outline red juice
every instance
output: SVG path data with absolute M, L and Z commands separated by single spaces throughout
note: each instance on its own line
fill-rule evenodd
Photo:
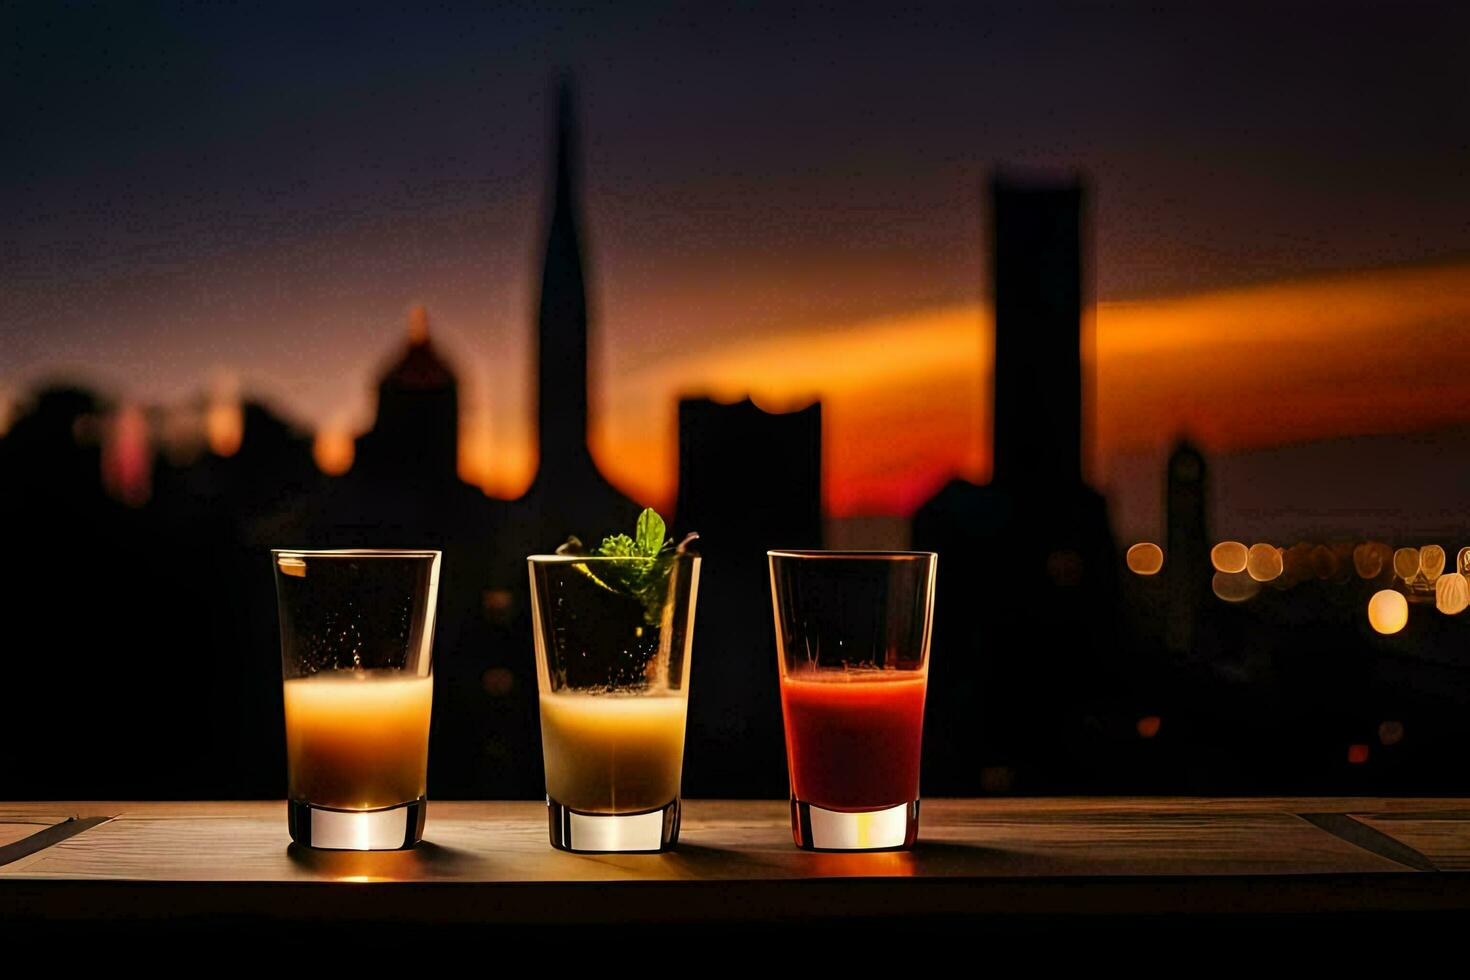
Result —
M 924 671 L 872 670 L 811 671 L 783 676 L 781 687 L 792 794 L 799 801 L 834 810 L 866 810 L 890 807 L 918 799 L 922 726 L 926 681 Z

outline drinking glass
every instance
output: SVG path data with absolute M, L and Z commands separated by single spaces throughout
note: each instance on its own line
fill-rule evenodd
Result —
M 899 849 L 912 846 L 918 831 L 921 739 L 931 636 L 937 554 L 930 552 L 848 552 L 768 551 L 791 794 L 792 834 L 799 848 L 815 850 Z
M 690 659 L 700 557 L 682 552 L 651 559 L 550 555 L 528 557 L 551 845 L 559 849 L 582 852 L 665 851 L 677 843 Z
M 440 551 L 384 550 L 272 550 L 280 621 L 288 768 L 288 822 L 291 838 L 299 844 L 328 849 L 389 850 L 410 848 L 421 840 L 426 815 L 426 776 L 432 693 L 431 657 L 441 555 Z

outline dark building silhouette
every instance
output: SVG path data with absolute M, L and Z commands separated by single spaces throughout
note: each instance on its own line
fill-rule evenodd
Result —
M 430 337 L 428 312 L 422 305 L 411 309 L 407 347 L 382 375 L 377 388 L 377 414 L 373 429 L 357 440 L 353 466 L 359 474 L 387 482 L 419 481 L 427 477 L 434 480 L 458 473 L 459 417 L 458 383 L 453 371 L 437 351 Z
M 1082 302 L 1081 237 L 1083 193 L 1081 185 L 1029 186 L 997 182 L 992 193 L 992 296 L 996 324 L 993 429 L 993 482 L 1021 493 L 1082 485 L 1083 387 L 1080 333 Z
M 193 735 L 168 745 L 183 776 L 163 790 L 167 795 L 270 796 L 280 792 L 284 751 L 275 597 L 268 550 L 298 542 L 327 481 L 313 462 L 310 436 L 259 402 L 245 402 L 239 446 L 228 457 L 207 452 L 186 466 L 161 462 L 154 470 L 154 494 L 147 516 L 160 547 L 150 554 L 149 570 L 171 606 L 168 623 L 154 633 L 176 659 L 167 683 L 177 687 L 177 696 L 163 697 L 140 682 L 134 695 L 141 704 L 157 698 L 156 710 Z
M 593 459 L 588 444 L 589 396 L 589 307 L 580 208 L 577 132 L 570 83 L 562 79 L 557 88 L 554 153 L 537 322 L 537 471 L 530 488 L 517 503 L 518 522 L 529 534 L 526 553 L 551 551 L 571 534 L 592 540 L 612 531 L 630 529 L 640 508 L 605 479 Z
M 344 476 L 331 480 L 313 518 L 314 533 L 340 543 L 332 546 L 397 547 L 452 547 L 460 542 L 455 535 L 483 535 L 494 518 L 494 502 L 458 476 L 459 412 L 457 373 L 430 338 L 428 312 L 421 306 L 410 310 L 406 344 L 386 364 L 376 384 L 377 410 L 373 428 L 358 438 L 352 467 Z
M 1169 457 L 1166 468 L 1165 491 L 1166 529 L 1164 574 L 1167 596 L 1165 641 L 1168 648 L 1177 654 L 1193 651 L 1198 617 L 1210 590 L 1211 567 L 1209 555 L 1211 547 L 1208 529 L 1208 467 L 1203 455 L 1189 440 L 1179 440 Z
M 141 513 L 108 497 L 101 482 L 100 426 L 108 406 L 96 395 L 78 387 L 57 385 L 43 388 L 20 413 L 0 444 L 0 504 L 8 559 L 0 569 L 7 619 L 6 707 L 0 714 L 0 736 L 10 748 L 0 756 L 0 790 L 14 798 L 78 798 L 77 787 L 84 785 L 96 794 L 141 792 L 125 787 L 135 767 L 123 765 L 130 740 L 117 734 L 151 723 L 118 695 L 158 664 L 140 661 L 133 648 L 145 656 L 149 621 L 146 590 L 148 541 Z M 151 773 L 138 773 L 145 788 L 158 786 Z
M 1023 185 L 997 179 L 991 184 L 992 290 L 995 306 L 994 477 L 988 486 L 953 480 L 916 513 L 913 546 L 940 553 L 934 640 L 925 735 L 925 792 L 1034 791 L 1085 788 L 1093 768 L 1090 703 L 1097 695 L 1102 660 L 1115 652 L 1117 560 L 1103 498 L 1081 481 L 1082 427 L 1081 333 L 1083 190 L 1077 183 Z
M 769 548 L 820 548 L 822 539 L 822 422 L 820 402 L 784 415 L 766 413 L 747 400 L 727 405 L 704 399 L 685 399 L 679 403 L 679 482 L 676 512 L 679 527 L 699 532 L 699 549 L 706 559 L 702 568 L 690 697 L 686 790 L 691 795 L 781 795 L 786 791 L 782 729 L 766 553 Z

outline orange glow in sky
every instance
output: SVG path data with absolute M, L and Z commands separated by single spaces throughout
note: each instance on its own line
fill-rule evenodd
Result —
M 1095 316 L 1095 367 L 1089 472 L 1105 488 L 1113 454 L 1167 443 L 1186 431 L 1208 452 L 1255 448 L 1346 434 L 1406 432 L 1470 420 L 1470 262 L 1352 272 L 1167 298 L 1098 304 Z M 734 401 L 749 394 L 767 410 L 799 407 L 818 397 L 824 404 L 827 504 L 833 515 L 908 514 L 953 474 L 984 481 L 990 468 L 989 400 L 993 327 L 988 307 L 974 302 L 852 322 L 811 325 L 717 350 L 660 360 L 639 371 L 615 373 L 594 391 L 593 449 L 610 479 L 641 501 L 667 507 L 672 502 L 677 466 L 674 398 L 690 394 Z M 462 450 L 461 475 L 501 496 L 524 490 L 534 466 L 531 436 L 469 427 Z

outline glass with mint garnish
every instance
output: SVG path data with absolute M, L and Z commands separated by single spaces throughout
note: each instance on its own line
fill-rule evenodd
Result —
M 551 842 L 557 848 L 576 851 L 663 851 L 677 842 L 690 654 L 700 559 L 690 548 L 692 534 L 676 545 L 656 511 L 645 509 L 632 532 L 606 535 L 594 549 L 572 537 L 553 554 L 528 557 Z

